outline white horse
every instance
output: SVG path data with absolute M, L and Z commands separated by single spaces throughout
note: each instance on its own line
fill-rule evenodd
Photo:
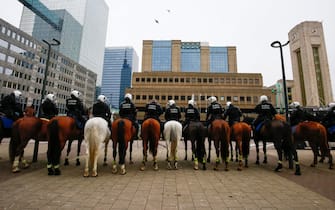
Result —
M 98 175 L 97 170 L 97 162 L 99 155 L 100 151 L 105 144 L 105 143 L 109 141 L 111 133 L 109 128 L 108 127 L 108 123 L 103 118 L 99 117 L 93 117 L 88 120 L 84 128 L 84 140 L 86 144 L 86 160 L 84 172 L 84 177 L 88 177 L 89 175 L 89 165 L 92 169 L 91 177 L 95 177 Z
M 171 121 L 166 122 L 164 126 L 164 138 L 166 142 L 167 153 L 168 169 L 172 169 L 171 162 L 174 161 L 174 168 L 177 169 L 178 169 L 177 162 L 178 161 L 177 154 L 178 141 L 180 141 L 182 137 L 182 126 L 180 122 L 173 120 L 169 120 Z

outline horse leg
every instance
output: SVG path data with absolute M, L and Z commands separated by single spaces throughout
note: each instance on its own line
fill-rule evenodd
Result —
M 134 162 L 132 160 L 132 155 L 133 145 L 134 139 L 132 138 L 130 142 L 130 155 L 129 164 L 133 164 Z
M 318 149 L 317 145 L 313 142 L 314 143 L 310 142 L 310 145 L 312 149 L 313 153 L 313 163 L 309 166 L 314 167 L 317 165 L 318 150 Z
M 80 159 L 81 145 L 83 140 L 82 139 L 78 139 L 77 150 L 76 165 L 76 166 L 80 166 Z
M 300 165 L 299 162 L 298 155 L 296 150 L 295 145 L 292 145 L 291 150 L 291 152 L 294 158 L 296 170 L 295 171 L 295 175 L 301 175 Z
M 69 140 L 68 143 L 67 152 L 66 153 L 66 157 L 64 163 L 65 167 L 67 165 L 69 165 L 69 153 L 71 152 L 71 148 L 73 140 Z
M 266 142 L 267 141 L 263 140 L 263 148 L 264 158 L 263 163 L 266 164 L 267 164 L 267 155 L 266 146 Z
M 15 158 L 13 162 L 12 168 L 12 172 L 15 173 L 20 172 L 19 166 L 19 162 L 22 162 L 23 166 L 23 168 L 27 168 L 30 166 L 24 158 L 24 149 L 28 143 L 29 139 L 23 139 L 20 143 L 15 153 Z
M 230 160 L 231 161 L 235 160 L 233 158 L 233 141 L 231 141 L 230 144 L 230 149 L 231 153 Z M 236 155 L 237 155 L 237 154 L 236 153 Z M 237 159 L 236 158 L 236 160 L 237 160 Z
M 208 149 L 207 162 L 210 163 L 211 155 L 211 140 L 209 136 L 208 139 Z
M 90 176 L 89 175 L 89 162 L 90 158 L 89 145 L 87 141 L 86 151 L 86 155 L 85 160 L 86 158 L 84 172 L 83 176 L 86 177 Z
M 171 143 L 169 138 L 166 138 L 166 142 L 167 154 L 167 169 L 170 169 L 168 170 L 172 169 L 171 162 L 170 157 L 171 159 L 171 154 L 169 154 L 170 152 Z
M 219 147 L 220 145 L 219 140 L 215 139 L 214 138 L 214 143 L 216 155 L 217 156 L 216 158 L 214 170 L 218 170 L 218 168 L 220 161 L 220 156 L 219 158 L 220 154 L 220 150 Z
M 274 144 L 275 148 L 277 152 L 278 158 L 278 163 L 276 168 L 275 169 L 276 172 L 280 172 L 283 167 L 282 165 L 282 161 L 283 153 L 282 148 L 279 142 L 276 141 Z
M 174 169 L 178 169 L 178 158 L 177 154 L 178 144 L 179 139 L 176 139 L 172 141 L 171 145 L 173 149 L 171 149 L 171 152 L 173 156 L 174 164 Z
M 259 165 L 260 164 L 259 161 L 259 141 L 257 136 L 256 135 L 255 133 L 254 141 L 256 149 L 256 164 Z
M 52 162 L 54 169 L 54 175 L 61 175 L 60 166 L 60 162 L 61 152 L 64 148 L 66 142 L 66 138 L 65 137 L 61 138 L 60 136 L 59 144 L 59 148 L 57 148 L 54 154 L 53 163 Z
M 229 170 L 228 166 L 229 158 L 229 143 L 230 145 L 229 141 L 225 140 L 223 140 L 222 139 L 220 148 L 222 161 L 226 162 L 225 163 L 225 171 L 228 171 Z
M 159 168 L 158 167 L 157 159 L 156 156 L 157 158 L 157 153 L 158 141 L 156 141 L 157 143 L 156 142 L 154 147 L 153 154 L 153 167 L 156 172 Z
M 187 138 L 189 138 L 185 135 L 184 136 L 185 151 L 185 155 L 184 160 L 187 160 Z
M 148 145 L 147 141 L 143 138 L 141 139 L 143 139 L 142 143 L 143 147 L 143 155 L 142 166 L 140 168 L 141 171 L 144 171 L 146 166 L 147 158 L 147 153 Z
M 97 147 L 94 152 L 93 156 L 93 160 L 91 160 L 92 164 L 92 175 L 90 176 L 94 177 L 97 177 L 98 175 L 97 168 L 97 164 L 99 151 L 99 147 Z
M 117 141 L 115 140 L 113 140 L 113 158 L 112 169 L 112 173 L 115 173 L 113 174 L 117 173 L 117 166 L 116 162 L 117 148 Z
M 106 166 L 107 166 L 107 159 L 108 145 L 109 141 L 108 139 L 105 143 L 104 152 L 104 161 L 103 165 Z
M 238 153 L 237 152 L 236 150 L 236 154 L 238 154 L 238 155 L 238 159 L 239 165 L 237 170 L 241 171 L 243 166 L 242 161 L 243 161 L 243 157 L 242 144 L 242 139 L 238 140 L 236 140 L 236 149 L 238 149 Z
M 196 143 L 194 142 L 199 140 L 197 140 L 191 139 L 192 153 L 192 161 L 194 161 L 194 170 L 198 170 L 198 162 L 199 152 L 197 151 L 198 149 L 198 145 L 196 148 Z
M 126 173 L 125 163 L 126 149 L 126 144 L 125 140 L 121 140 L 119 143 L 118 150 L 119 148 L 119 161 L 120 169 L 121 171 L 120 170 L 121 175 L 125 175 Z

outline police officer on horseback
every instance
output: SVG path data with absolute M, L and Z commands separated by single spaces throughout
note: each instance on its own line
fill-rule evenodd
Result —
M 165 112 L 165 116 L 164 116 L 166 121 L 175 120 L 175 121 L 179 121 L 181 117 L 181 113 L 180 108 L 176 106 L 176 104 L 174 100 L 169 100 L 167 104 L 168 105 L 166 110 Z
M 21 100 L 22 94 L 20 91 L 16 90 L 15 89 L 12 93 L 6 96 L 1 100 L 0 111 L 1 112 L 8 118 L 14 120 L 14 121 L 21 117 L 23 117 L 23 114 Z
M 156 100 L 152 100 L 151 102 L 146 105 L 144 119 L 145 120 L 149 118 L 153 118 L 159 121 L 160 122 L 161 122 L 159 118 L 163 113 L 163 111 L 160 105 L 161 104 L 158 104 Z
M 292 127 L 296 126 L 297 125 L 301 122 L 305 121 L 305 112 L 300 105 L 300 103 L 296 101 L 294 102 L 292 102 L 291 105 L 293 108 L 292 113 L 290 115 L 290 122 Z
M 79 97 L 80 97 L 81 93 L 78 91 L 77 90 L 73 90 L 71 93 L 71 97 L 67 99 L 66 100 L 67 116 L 69 116 L 75 118 L 77 126 L 79 129 L 83 129 L 85 124 L 86 120 L 83 116 L 84 115 L 86 115 L 85 109 L 83 104 Z
M 207 108 L 206 121 L 206 125 L 208 126 L 216 119 L 223 119 L 222 113 L 223 115 L 223 109 L 221 105 L 217 102 L 217 98 L 214 96 L 212 96 L 208 98 L 208 100 L 210 103 L 210 104 Z
M 228 101 L 226 104 L 227 108 L 224 113 L 224 117 L 223 115 L 224 121 L 228 116 L 229 118 L 228 123 L 229 121 L 229 126 L 232 126 L 234 123 L 239 122 L 240 122 L 240 117 L 242 116 L 242 112 L 241 111 L 238 107 L 233 105 L 232 102 Z
M 53 94 L 47 94 L 41 106 L 41 113 L 42 111 L 41 117 L 45 118 L 50 119 L 58 115 L 58 109 L 56 105 L 56 96 Z
M 121 118 L 125 118 L 129 119 L 132 123 L 136 130 L 136 133 L 134 137 L 133 137 L 134 139 L 138 137 L 139 127 L 136 117 L 137 117 L 137 112 L 136 107 L 132 101 L 132 96 L 130 93 L 126 93 L 124 97 L 124 101 L 119 105 L 120 109 L 119 114 Z
M 258 114 L 258 115 L 253 124 L 254 124 L 254 128 L 258 131 L 259 126 L 263 124 L 265 120 L 272 120 L 275 116 L 277 114 L 276 110 L 271 103 L 268 102 L 268 97 L 264 95 L 263 94 L 260 98 L 260 103 L 255 107 L 254 112 Z
M 193 100 L 189 100 L 188 102 L 188 106 L 185 110 L 185 120 L 183 126 L 183 136 L 185 136 L 185 132 L 189 125 L 191 121 L 200 121 L 200 113 L 196 107 L 196 102 Z
M 332 102 L 328 104 L 329 108 L 329 109 L 324 119 L 324 123 L 327 128 L 328 134 L 330 134 L 330 137 L 333 137 L 335 133 L 335 102 Z M 334 139 L 329 139 L 329 141 L 331 141 Z
M 107 97 L 106 97 L 103 95 L 99 95 L 97 98 L 97 102 L 93 105 L 92 110 L 92 115 L 95 117 L 100 117 L 106 120 L 108 124 L 108 128 L 111 129 L 111 112 L 109 107 L 106 102 L 107 102 Z

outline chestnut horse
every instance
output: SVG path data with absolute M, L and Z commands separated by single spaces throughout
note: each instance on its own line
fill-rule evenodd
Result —
M 317 164 L 318 148 L 320 148 L 321 153 L 321 157 L 320 162 L 324 162 L 325 156 L 328 156 L 329 160 L 329 169 L 332 169 L 333 167 L 332 157 L 327 137 L 327 131 L 325 127 L 320 123 L 313 121 L 303 121 L 305 122 L 301 122 L 296 126 L 294 134 L 294 139 L 296 144 L 300 142 L 308 141 L 310 146 L 312 149 L 314 157 L 313 162 L 310 167 L 315 167 Z
M 208 132 L 209 134 L 209 138 L 214 141 L 215 151 L 216 149 L 216 156 L 217 156 L 215 165 L 214 170 L 218 170 L 218 168 L 220 161 L 220 152 L 222 161 L 224 161 L 225 165 L 225 170 L 228 171 L 229 152 L 230 136 L 230 128 L 228 124 L 225 120 L 221 119 L 216 119 L 212 122 Z
M 141 130 L 141 136 L 143 143 L 143 156 L 142 165 L 140 169 L 141 171 L 145 170 L 147 159 L 147 152 L 148 148 L 153 157 L 153 166 L 154 170 L 158 170 L 158 166 L 156 156 L 157 158 L 157 152 L 158 144 L 160 137 L 160 122 L 153 118 L 148 118 L 142 123 Z
M 15 173 L 20 171 L 19 167 L 19 163 L 21 160 L 23 164 L 23 168 L 30 167 L 26 160 L 23 159 L 24 150 L 30 139 L 34 139 L 36 141 L 47 141 L 47 125 L 49 120 L 45 119 L 41 119 L 33 116 L 30 117 L 26 116 L 21 118 L 14 122 L 12 129 L 12 134 L 10 142 L 9 147 L 10 160 L 13 161 L 12 172 Z
M 231 126 L 231 144 L 232 146 L 232 141 L 235 141 L 236 153 L 236 154 L 239 164 L 238 170 L 242 170 L 242 159 L 246 160 L 245 161 L 245 167 L 248 167 L 248 158 L 250 150 L 250 146 L 251 132 L 252 131 L 251 126 L 244 122 L 237 122 Z M 233 151 L 231 151 L 231 158 L 233 155 Z
M 205 128 L 202 122 L 198 121 L 190 121 L 189 125 L 188 126 L 185 131 L 185 134 L 184 141 L 187 142 L 187 140 L 191 140 L 192 154 L 192 160 L 194 160 L 194 169 L 198 171 L 198 161 L 200 161 L 201 162 L 203 167 L 201 168 L 206 171 L 206 161 L 205 140 Z M 187 148 L 186 150 L 186 155 L 187 153 Z
M 49 121 L 47 128 L 48 149 L 47 154 L 48 163 L 47 167 L 48 171 L 48 175 L 60 175 L 61 173 L 59 166 L 61 153 L 67 141 L 76 140 L 81 143 L 83 139 L 83 130 L 78 129 L 74 118 L 66 116 L 56 116 Z M 77 163 L 79 160 L 77 156 Z
M 123 175 L 126 174 L 125 161 L 126 153 L 128 146 L 128 144 L 132 139 L 136 132 L 136 130 L 131 121 L 125 118 L 120 118 L 113 121 L 112 126 L 112 131 L 113 151 L 113 158 L 112 171 L 113 173 L 117 173 L 116 157 L 117 151 L 117 147 L 118 145 L 119 159 L 119 165 L 121 165 L 121 169 L 120 173 Z

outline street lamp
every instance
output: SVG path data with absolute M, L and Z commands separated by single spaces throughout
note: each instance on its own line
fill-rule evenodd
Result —
M 277 41 L 275 41 L 271 43 L 271 47 L 275 48 L 279 48 L 280 50 L 281 61 L 282 67 L 283 86 L 284 98 L 285 105 L 286 119 L 289 124 L 290 122 L 288 111 L 288 99 L 287 95 L 286 80 L 285 73 L 284 62 L 282 48 L 283 47 L 289 44 L 289 41 L 282 45 L 281 42 Z
M 42 85 L 41 97 L 38 110 L 38 117 L 41 117 L 41 109 L 42 101 L 45 95 L 46 84 L 47 80 L 48 70 L 50 57 L 51 51 L 51 47 L 54 46 L 58 46 L 60 45 L 60 41 L 56 39 L 51 40 L 54 41 L 51 43 L 43 39 L 42 41 L 48 45 L 48 51 L 47 56 L 46 65 L 44 73 L 44 77 Z M 34 150 L 33 157 L 33 162 L 35 162 L 37 161 L 37 157 L 38 151 L 39 141 L 37 140 L 35 140 Z

